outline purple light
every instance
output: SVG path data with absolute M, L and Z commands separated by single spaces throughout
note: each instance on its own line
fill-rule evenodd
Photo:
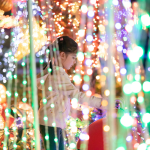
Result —
M 85 63 L 87 66 L 91 66 L 92 62 L 91 59 L 87 59 L 85 62 Z
M 93 36 L 91 35 L 87 35 L 86 39 L 88 42 L 92 42 L 93 40 Z
M 94 11 L 93 10 L 89 10 L 88 12 L 88 16 L 92 18 L 93 16 L 94 18 Z
M 150 71 L 150 67 L 148 67 L 148 71 Z
M 121 46 L 117 46 L 117 50 L 121 52 L 123 49 L 123 47 Z
M 132 136 L 130 135 L 126 137 L 126 141 L 129 142 L 132 140 Z
M 116 23 L 115 26 L 115 28 L 119 30 L 120 28 L 121 30 L 121 24 L 120 23 Z
M 121 74 L 124 75 L 126 74 L 127 70 L 125 68 L 121 68 L 120 71 Z
M 86 91 L 89 89 L 89 85 L 88 84 L 84 84 L 82 87 L 83 90 Z

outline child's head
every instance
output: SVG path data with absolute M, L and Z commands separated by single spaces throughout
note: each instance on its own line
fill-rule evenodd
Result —
M 59 52 L 59 54 L 63 68 L 67 70 L 69 70 L 76 62 L 76 54 L 78 50 L 78 46 L 76 42 L 72 39 L 67 36 L 63 36 L 58 38 L 57 39 L 54 43 L 55 45 L 57 40 Z

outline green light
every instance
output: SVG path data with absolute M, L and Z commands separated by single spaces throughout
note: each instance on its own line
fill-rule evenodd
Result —
M 25 96 L 23 99 L 22 97 L 22 101 L 25 103 L 27 100 L 27 98 Z
M 150 91 L 150 82 L 149 81 L 145 81 L 143 84 L 143 91 L 148 92 Z
M 39 81 L 41 82 L 39 83 L 44 84 L 44 80 L 43 79 Z
M 127 41 L 127 37 L 123 37 L 123 40 L 126 41 Z
M 15 97 L 18 97 L 18 93 L 16 91 L 15 93 Z
M 18 78 L 17 77 L 17 75 L 14 75 L 14 79 Z
M 73 78 L 73 79 L 74 82 L 78 82 L 80 79 L 81 78 L 79 74 L 76 74 Z
M 141 91 L 141 83 L 136 81 L 134 81 L 135 82 L 132 82 L 131 86 L 132 88 L 132 92 L 137 93 Z
M 150 122 L 150 114 L 149 113 L 145 113 L 142 118 L 142 121 L 147 124 L 148 123 Z
M 91 58 L 91 53 L 90 52 L 86 52 L 85 55 L 87 58 Z
M 140 81 L 141 77 L 139 74 L 136 74 L 135 76 L 135 80 L 138 81 Z
M 77 54 L 77 58 L 79 61 L 83 61 L 84 60 L 84 56 L 83 52 L 78 52 Z
M 7 91 L 6 92 L 7 96 L 10 97 L 11 97 L 11 92 Z
M 125 150 L 125 148 L 123 147 L 119 147 L 115 150 Z
M 3 147 L 3 150 L 7 150 L 7 148 L 5 147 Z
M 53 121 L 52 126 L 55 127 L 56 125 L 55 121 L 54 123 Z
M 9 52 L 8 55 L 11 56 L 12 54 L 12 52 Z
M 22 85 L 26 85 L 27 83 L 27 81 L 25 79 L 22 83 L 24 84 Z
M 133 118 L 127 113 L 126 113 L 121 117 L 120 121 L 122 125 L 126 127 L 130 127 L 133 123 Z
M 148 14 L 144 14 L 146 15 L 142 15 L 141 18 L 142 23 L 146 26 L 149 26 L 150 24 L 150 18 Z
M 123 90 L 125 94 L 131 94 L 132 92 L 131 84 L 128 83 L 123 86 Z
M 49 54 L 50 52 L 50 50 L 48 49 L 46 49 L 46 53 Z
M 25 25 L 23 25 L 23 27 L 25 30 L 27 26 Z
M 54 108 L 55 105 L 53 104 L 49 105 L 52 107 L 50 108 Z
M 146 143 L 142 143 L 138 146 L 137 150 L 146 150 L 147 148 L 147 144 Z
M 71 142 L 69 146 L 71 149 L 75 149 L 76 148 L 76 144 L 73 142 L 72 143 Z
M 142 57 L 144 52 L 143 48 L 142 48 L 139 46 L 135 46 L 133 50 L 136 55 L 138 55 L 138 57 Z
M 40 59 L 40 64 L 43 64 L 44 60 L 42 59 Z
M 47 99 L 44 98 L 43 101 L 44 105 L 45 104 L 47 103 Z
M 26 137 L 24 137 L 22 139 L 24 143 L 26 141 Z
M 73 103 L 77 103 L 78 101 L 78 99 L 76 98 L 72 98 L 71 102 Z
M 132 62 L 137 62 L 139 60 L 139 56 L 138 53 L 132 50 L 131 52 L 130 50 L 129 56 L 129 60 Z
M 26 120 L 26 116 L 23 116 L 22 119 L 24 123 Z
M 137 99 L 138 103 L 143 103 L 144 102 L 144 98 L 142 97 L 138 97 Z
M 25 66 L 25 62 L 22 62 L 21 65 L 24 66 Z
M 17 111 L 16 107 L 15 109 L 14 107 L 13 112 L 16 113 Z
M 45 138 L 47 140 L 49 140 L 49 135 L 46 135 Z
M 56 51 L 56 48 L 53 48 L 53 51 Z
M 47 88 L 49 89 L 47 90 L 52 91 L 52 87 L 51 86 Z
M 14 146 L 12 147 L 17 148 L 17 145 L 15 144 L 12 145 Z
M 14 126 L 13 129 L 13 131 L 16 131 L 17 127 Z
M 48 121 L 48 117 L 46 115 L 44 118 L 44 121 Z
M 150 50 L 148 53 L 148 57 L 150 60 Z
M 58 138 L 56 138 L 53 140 L 57 143 L 58 142 Z
M 84 81 L 87 82 L 91 79 L 90 78 L 88 75 L 84 75 Z
M 48 68 L 48 72 L 51 73 L 52 71 L 52 69 L 50 68 Z
M 12 37 L 14 34 L 14 32 L 11 32 Z

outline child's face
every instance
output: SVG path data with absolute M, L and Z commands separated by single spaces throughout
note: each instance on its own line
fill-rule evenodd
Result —
M 76 62 L 76 54 L 74 53 L 70 53 L 66 55 L 63 51 L 62 53 L 61 51 L 60 56 L 63 68 L 67 70 L 69 70 Z

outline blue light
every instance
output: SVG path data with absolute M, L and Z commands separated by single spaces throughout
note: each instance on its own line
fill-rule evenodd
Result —
M 121 29 L 121 24 L 120 23 L 116 23 L 115 25 L 116 29 L 119 29 L 117 30 Z
M 121 46 L 117 46 L 117 49 L 120 53 L 123 49 L 123 47 Z
M 88 16 L 92 18 L 93 16 L 94 18 L 94 11 L 93 10 L 89 10 L 88 12 Z
M 124 75 L 128 72 L 127 71 L 125 68 L 121 68 L 120 71 L 121 74 Z
M 126 141 L 129 142 L 132 140 L 132 136 L 130 135 L 126 137 Z
M 86 59 L 85 63 L 87 66 L 91 66 L 92 64 L 92 60 L 90 59 Z
M 83 90 L 86 91 L 89 89 L 89 85 L 88 84 L 84 84 L 82 87 Z
M 91 35 L 87 35 L 86 39 L 88 42 L 92 42 L 93 40 L 93 36 Z

